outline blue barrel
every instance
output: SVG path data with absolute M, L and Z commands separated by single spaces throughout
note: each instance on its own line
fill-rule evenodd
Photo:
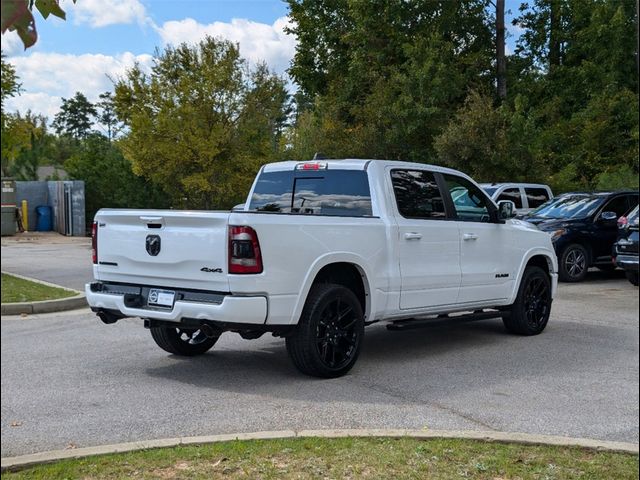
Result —
M 36 227 L 36 231 L 51 231 L 53 228 L 53 222 L 52 207 L 45 205 L 37 206 L 35 210 L 36 210 L 37 220 Z

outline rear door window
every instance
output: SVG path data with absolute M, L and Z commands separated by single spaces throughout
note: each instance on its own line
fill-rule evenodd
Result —
M 418 219 L 442 219 L 446 217 L 444 202 L 441 193 L 434 175 L 432 172 L 421 170 L 405 170 L 395 169 L 391 171 L 391 177 L 395 198 L 399 213 L 405 218 Z
M 521 193 L 519 188 L 508 188 L 501 193 L 496 200 L 499 201 L 505 201 L 503 200 L 512 201 L 515 205 L 515 209 L 521 209 L 523 206 Z
M 542 188 L 533 188 L 529 187 L 525 189 L 525 193 L 527 198 L 528 204 L 531 209 L 537 208 L 549 200 L 549 194 L 547 190 Z
M 307 172 L 303 171 L 283 171 L 262 173 L 259 178 L 250 201 L 249 211 L 315 215 L 344 216 L 372 216 L 371 198 L 367 174 L 360 170 L 316 170 Z

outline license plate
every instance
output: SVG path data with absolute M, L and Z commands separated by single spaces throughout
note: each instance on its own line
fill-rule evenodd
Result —
M 152 306 L 169 307 L 169 308 L 173 307 L 175 296 L 175 292 L 166 290 L 156 289 L 150 289 L 148 297 L 148 305 Z

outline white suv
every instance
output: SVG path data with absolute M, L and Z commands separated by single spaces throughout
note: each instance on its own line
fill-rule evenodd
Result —
M 514 203 L 516 211 L 519 215 L 528 213 L 554 197 L 550 187 L 544 184 L 522 183 L 486 183 L 480 185 L 483 189 L 496 203 L 500 201 L 510 201 Z

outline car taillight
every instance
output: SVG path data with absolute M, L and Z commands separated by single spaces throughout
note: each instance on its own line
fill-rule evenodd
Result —
M 229 251 L 228 272 L 234 274 L 254 274 L 262 272 L 263 267 L 260 248 L 257 235 L 253 228 L 245 226 L 229 226 Z
M 92 227 L 92 258 L 93 264 L 97 264 L 98 262 L 98 253 L 97 222 L 93 222 Z

